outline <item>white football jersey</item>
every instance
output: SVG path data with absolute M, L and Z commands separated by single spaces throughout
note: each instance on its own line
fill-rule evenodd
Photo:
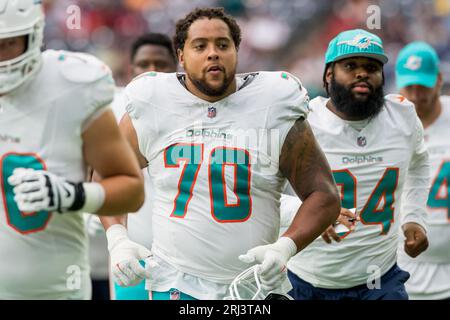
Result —
M 126 112 L 126 99 L 125 94 L 124 87 L 116 87 L 114 97 L 114 99 L 111 105 L 111 108 L 113 112 L 118 123 L 119 123 L 121 119 Z
M 152 244 L 151 213 L 152 195 L 151 182 L 148 175 L 147 170 L 143 170 L 146 199 L 142 207 L 135 213 L 129 214 L 127 222 L 128 235 L 131 240 L 143 245 L 150 249 Z M 108 279 L 110 271 L 109 264 L 109 253 L 107 247 L 107 242 L 105 233 L 102 226 L 102 232 L 98 232 L 94 235 L 89 234 L 89 256 L 91 271 L 91 277 L 95 280 L 103 280 Z M 116 118 L 118 123 L 126 112 L 125 107 L 125 96 L 123 87 L 116 87 L 113 101 L 111 104 L 111 108 Z M 112 297 L 114 298 L 113 286 L 111 289 Z
M 181 75 L 174 73 L 168 74 L 151 72 L 142 75 L 130 83 L 126 89 L 128 101 L 127 109 L 137 133 L 140 151 L 149 161 L 148 173 L 154 186 L 153 223 L 153 253 L 181 272 L 216 283 L 228 284 L 248 266 L 239 260 L 238 256 L 256 246 L 275 242 L 278 235 L 280 217 L 279 212 L 279 198 L 287 180 L 279 172 L 279 156 L 283 142 L 288 132 L 298 118 L 306 118 L 308 101 L 306 91 L 295 77 L 283 72 L 261 72 L 238 77 L 239 89 L 228 97 L 214 103 L 207 102 L 191 94 L 182 84 Z
M 70 213 L 60 214 L 43 211 L 27 214 L 20 212 L 15 202 L 12 187 L 7 180 L 15 168 L 21 167 L 47 170 L 75 182 L 84 181 L 86 174 L 86 170 L 82 152 L 82 133 L 94 119 L 100 115 L 113 98 L 114 83 L 109 69 L 97 59 L 89 55 L 49 50 L 42 54 L 43 62 L 42 67 L 33 79 L 27 82 L 18 89 L 0 98 L 0 125 L 1 185 L 0 246 L 0 299 L 90 299 L 90 285 L 87 255 L 87 239 L 84 229 L 82 213 Z
M 152 245 L 152 214 L 154 187 L 146 169 L 143 170 L 145 193 L 145 201 L 141 208 L 135 213 L 129 214 L 127 222 L 128 235 L 130 239 L 150 249 Z M 126 100 L 124 88 L 116 88 L 116 93 L 111 107 L 118 123 L 126 112 Z
M 356 223 L 354 232 L 339 233 L 343 240 L 339 243 L 328 244 L 320 237 L 291 259 L 288 264 L 289 270 L 316 287 L 336 289 L 353 287 L 364 284 L 375 271 L 382 275 L 390 269 L 395 263 L 402 197 L 402 191 L 407 180 L 408 169 L 412 158 L 426 155 L 426 150 L 423 144 L 423 129 L 412 104 L 399 95 L 386 95 L 385 106 L 379 114 L 362 126 L 360 121 L 354 122 L 344 121 L 326 107 L 328 99 L 321 97 L 313 99 L 310 104 L 311 112 L 308 119 L 315 135 L 330 164 L 336 183 L 341 194 L 342 207 L 350 209 L 354 208 L 361 221 Z M 421 207 L 412 209 L 406 206 L 402 209 L 418 216 L 409 220 L 423 224 L 420 218 Z M 427 192 L 425 178 L 423 201 L 424 208 Z
M 442 113 L 430 126 L 426 128 L 424 138 L 430 157 L 431 171 L 431 187 L 427 203 L 428 221 L 429 225 L 427 236 L 429 240 L 429 248 L 414 259 L 409 257 L 404 251 L 402 240 L 399 245 L 399 265 L 412 275 L 406 284 L 406 288 L 411 298 L 416 299 L 441 299 L 450 297 L 450 138 L 450 96 L 441 96 Z

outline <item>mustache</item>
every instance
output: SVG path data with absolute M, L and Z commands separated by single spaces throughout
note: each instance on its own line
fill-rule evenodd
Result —
M 373 85 L 372 85 L 366 80 L 360 80 L 353 82 L 350 86 L 350 88 L 353 88 L 357 86 L 358 85 L 363 84 L 367 85 L 367 86 L 372 92 L 374 89 Z
M 218 64 L 214 64 L 204 68 L 204 73 L 206 73 L 212 69 L 217 69 L 223 72 L 225 72 L 225 70 L 224 66 Z

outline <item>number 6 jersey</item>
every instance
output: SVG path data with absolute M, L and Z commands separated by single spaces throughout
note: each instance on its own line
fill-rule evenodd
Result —
M 153 215 L 153 254 L 181 272 L 216 283 L 228 284 L 248 266 L 237 258 L 252 247 L 275 242 L 278 236 L 279 222 L 279 198 L 287 180 L 279 173 L 278 164 L 282 144 L 288 132 L 298 118 L 306 118 L 308 101 L 306 91 L 295 77 L 285 72 L 261 72 L 237 77 L 238 91 L 215 103 L 210 103 L 191 94 L 182 84 L 182 74 L 146 73 L 135 79 L 126 89 L 128 100 L 127 110 L 137 133 L 140 151 L 149 162 L 148 170 L 154 192 Z
M 77 212 L 60 214 L 44 211 L 29 213 L 20 212 L 15 202 L 12 187 L 7 180 L 15 168 L 23 167 L 49 171 L 73 181 L 84 181 L 86 173 L 83 157 L 81 135 L 92 119 L 99 115 L 112 100 L 114 91 L 114 86 L 109 69 L 98 60 L 88 55 L 49 50 L 42 54 L 42 67 L 34 77 L 16 90 L 0 98 L 0 172 L 1 176 L 0 221 L 0 299 L 90 299 L 89 267 L 87 260 L 87 239 L 85 235 L 82 214 Z

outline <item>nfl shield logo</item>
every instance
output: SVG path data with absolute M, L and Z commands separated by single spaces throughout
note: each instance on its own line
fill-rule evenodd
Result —
M 170 289 L 170 300 L 180 300 L 180 291 L 176 289 L 172 289 L 171 291 Z
M 212 118 L 216 117 L 216 108 L 214 107 L 208 107 L 208 115 L 206 115 L 210 118 Z
M 364 136 L 360 136 L 357 138 L 357 142 L 358 146 L 362 147 L 366 146 L 367 142 L 365 137 Z

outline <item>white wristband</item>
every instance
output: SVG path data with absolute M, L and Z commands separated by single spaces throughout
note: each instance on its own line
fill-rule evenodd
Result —
M 125 226 L 121 224 L 115 224 L 111 226 L 106 230 L 106 236 L 108 244 L 108 250 L 110 251 L 114 248 L 117 243 L 124 239 L 128 239 L 128 234 L 127 230 Z
M 280 237 L 275 244 L 278 247 L 290 258 L 295 255 L 296 255 L 297 251 L 297 247 L 295 243 L 291 238 L 287 237 Z
M 103 187 L 100 183 L 94 182 L 87 183 L 83 183 L 83 187 L 85 192 L 85 201 L 84 205 L 81 210 L 82 212 L 95 213 L 101 208 L 104 203 L 105 197 L 105 191 Z

